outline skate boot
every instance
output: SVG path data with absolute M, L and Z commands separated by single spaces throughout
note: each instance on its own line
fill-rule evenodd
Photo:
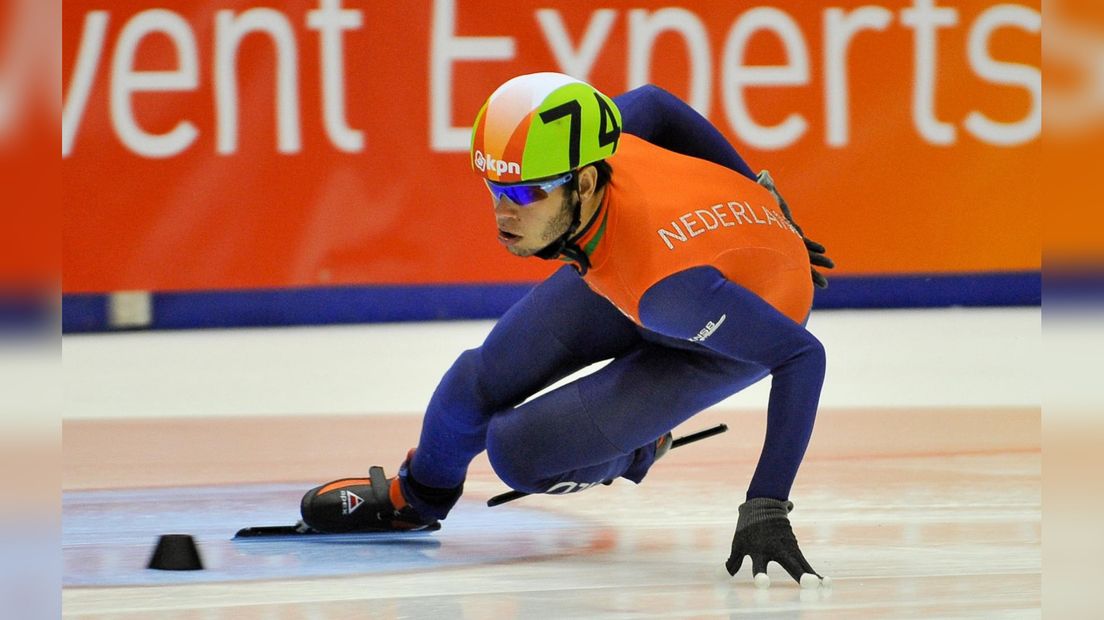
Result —
M 386 478 L 382 467 L 372 466 L 369 470 L 369 478 L 350 478 L 337 480 L 310 490 L 301 499 L 301 513 L 303 522 L 312 529 L 326 533 L 414 531 L 431 531 L 441 529 L 438 520 L 424 519 L 407 503 L 400 488 L 398 477 Z

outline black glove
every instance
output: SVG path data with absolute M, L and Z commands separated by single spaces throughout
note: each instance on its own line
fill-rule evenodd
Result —
M 725 564 L 728 574 L 734 576 L 742 566 L 745 556 L 750 556 L 756 585 L 769 586 L 769 578 L 766 573 L 768 563 L 772 561 L 780 565 L 803 587 L 812 587 L 830 582 L 814 571 L 802 554 L 794 535 L 787 515 L 793 508 L 792 502 L 766 498 L 754 498 L 739 506 L 739 518 L 733 539 L 731 555 Z M 813 576 L 802 579 L 806 573 Z
M 827 269 L 831 269 L 835 266 L 834 261 L 825 255 L 826 250 L 824 246 L 803 236 L 803 241 L 808 252 L 811 265 L 819 266 Z M 811 266 L 811 274 L 814 285 L 819 288 L 824 289 L 828 287 L 828 283 L 826 277 Z M 794 223 L 795 228 L 800 232 L 800 228 Z
M 795 222 L 787 203 L 777 190 L 769 171 L 763 169 L 758 176 L 758 183 L 768 190 L 774 196 L 786 218 L 802 238 L 808 253 L 811 265 L 831 269 L 835 266 L 834 261 L 825 255 L 826 251 L 824 246 L 806 237 L 800 226 Z M 827 278 L 811 266 L 811 277 L 815 286 L 823 289 L 828 287 Z

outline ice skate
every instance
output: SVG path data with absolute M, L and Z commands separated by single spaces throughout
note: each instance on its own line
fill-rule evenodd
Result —
M 369 470 L 369 478 L 349 478 L 337 480 L 312 489 L 305 494 L 301 502 L 301 513 L 304 525 L 316 531 L 327 533 L 410 531 L 430 531 L 440 529 L 439 521 L 422 518 L 406 501 L 401 491 L 397 477 L 387 478 L 382 467 L 372 466 Z

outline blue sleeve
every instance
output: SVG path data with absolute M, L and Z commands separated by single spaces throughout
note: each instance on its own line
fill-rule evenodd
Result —
M 758 177 L 723 135 L 704 117 L 687 104 L 664 89 L 653 85 L 646 85 L 621 94 L 613 99 L 622 115 L 622 130 L 667 150 L 713 162 L 738 172 L 754 181 Z
M 758 364 L 768 369 L 772 376 L 764 445 L 746 497 L 787 499 L 811 436 L 825 373 L 826 360 L 823 345 L 801 325 L 782 314 L 757 295 L 725 278 L 713 267 L 697 267 L 669 276 L 651 287 L 640 300 L 639 315 L 644 327 L 668 336 L 683 339 L 707 336 L 700 344 L 728 357 Z M 710 321 L 716 325 L 712 332 L 703 329 Z

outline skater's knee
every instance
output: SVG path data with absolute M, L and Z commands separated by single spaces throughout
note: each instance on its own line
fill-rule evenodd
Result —
M 446 373 L 438 385 L 429 404 L 427 415 L 444 414 L 450 416 L 454 416 L 461 412 L 478 416 L 489 415 L 493 404 L 487 401 L 482 385 L 484 380 L 484 369 L 480 349 L 471 349 L 461 353 Z
M 540 465 L 533 453 L 535 446 L 522 438 L 513 425 L 501 421 L 504 416 L 498 416 L 489 424 L 486 446 L 488 459 L 494 471 L 503 482 L 513 489 L 529 493 L 539 493 L 544 491 L 547 486 L 547 473 L 540 471 Z
M 453 363 L 442 379 L 441 386 L 447 390 L 454 391 L 462 391 L 472 393 L 477 393 L 479 379 L 483 373 L 482 355 L 479 348 L 463 351 Z

